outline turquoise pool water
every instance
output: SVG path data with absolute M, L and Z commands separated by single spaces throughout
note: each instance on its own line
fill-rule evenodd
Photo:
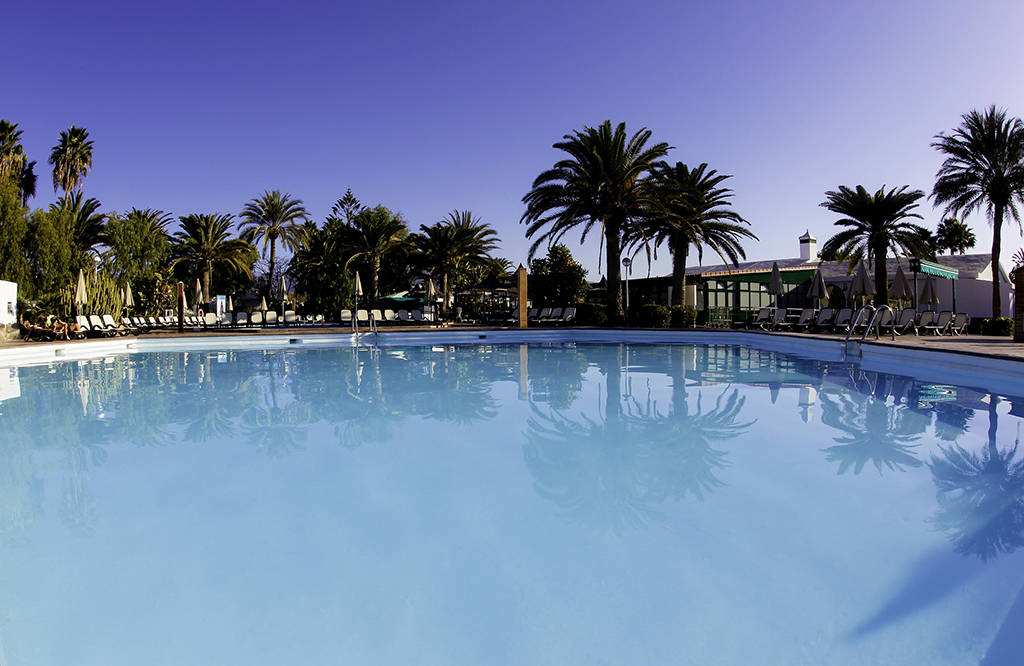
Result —
M 1024 624 L 1024 452 L 1016 446 L 1024 401 L 971 387 L 861 371 L 856 366 L 737 346 L 561 344 L 134 354 L 0 371 L 0 665 L 168 664 L 1018 664 Z

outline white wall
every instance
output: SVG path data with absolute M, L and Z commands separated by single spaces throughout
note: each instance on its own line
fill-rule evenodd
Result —
M 992 283 L 986 280 L 966 279 L 960 279 L 956 281 L 957 311 L 966 313 L 973 318 L 991 317 L 992 312 Z M 944 279 L 935 279 L 936 294 L 941 302 L 935 306 L 936 310 L 952 310 L 952 281 Z M 1001 283 L 1001 314 L 1005 317 L 1013 317 L 1014 294 L 1011 285 L 1007 283 Z M 923 289 L 925 280 L 919 277 L 918 282 L 919 290 Z M 930 307 L 921 305 L 919 309 L 930 309 Z
M 0 280 L 0 325 L 13 325 L 17 323 L 17 284 L 12 282 L 4 281 Z

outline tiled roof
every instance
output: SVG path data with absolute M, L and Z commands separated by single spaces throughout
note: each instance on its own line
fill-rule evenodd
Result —
M 758 273 L 771 271 L 773 263 L 777 262 L 781 271 L 798 270 L 812 270 L 819 267 L 819 261 L 806 262 L 799 258 L 741 262 L 736 266 L 721 264 L 706 266 L 687 266 L 686 275 L 703 276 L 726 274 Z M 991 264 L 991 253 L 964 255 L 938 255 L 936 263 L 958 270 L 961 278 L 974 278 Z M 820 268 L 825 279 L 829 281 L 844 281 L 849 279 L 848 264 L 832 261 L 820 262 Z M 897 258 L 888 258 L 887 268 L 890 275 L 894 275 L 897 268 Z M 900 262 L 905 272 L 909 272 L 907 259 L 901 257 Z

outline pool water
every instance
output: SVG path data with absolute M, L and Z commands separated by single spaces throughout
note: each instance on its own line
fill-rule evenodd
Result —
M 976 388 L 863 371 L 856 366 L 731 345 L 513 345 L 141 353 L 9 370 L 0 373 L 0 665 L 376 664 L 1018 664 L 1024 624 L 1024 453 L 1016 447 L 1024 401 Z

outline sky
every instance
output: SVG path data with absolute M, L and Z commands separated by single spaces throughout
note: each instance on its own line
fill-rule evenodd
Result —
M 38 208 L 55 200 L 46 159 L 68 125 L 86 126 L 94 143 L 93 167 L 83 187 L 107 209 L 156 208 L 178 215 L 201 212 L 235 213 L 266 189 L 279 189 L 301 199 L 319 222 L 348 187 L 366 205 L 382 204 L 402 213 L 412 230 L 466 208 L 499 231 L 502 256 L 525 264 L 528 251 L 521 200 L 535 177 L 561 157 L 551 145 L 573 131 L 611 119 L 674 146 L 667 159 L 730 173 L 735 208 L 761 239 L 745 246 L 750 260 L 798 256 L 797 237 L 807 229 L 822 242 L 835 232 L 835 216 L 818 205 L 838 185 L 903 186 L 930 192 L 942 156 L 929 146 L 937 133 L 953 131 L 964 113 L 993 104 L 1024 116 L 1024 77 L 1020 76 L 1024 6 L 1019 0 L 965 3 L 960 0 L 827 2 L 551 2 L 226 2 L 185 0 L 165 3 L 39 0 L 7 4 L 4 10 L 4 66 L 0 71 L 0 117 L 19 123 L 28 157 L 39 162 Z M 571 235 L 565 241 L 595 281 L 599 276 L 600 238 Z M 977 251 L 989 252 L 992 232 L 983 213 L 967 217 L 978 238 Z M 1004 265 L 1023 243 L 1017 227 L 1003 232 Z M 924 225 L 933 229 L 943 216 L 928 200 L 920 207 Z M 650 269 L 655 276 L 671 270 L 666 249 Z M 632 270 L 639 278 L 648 268 L 639 261 Z

